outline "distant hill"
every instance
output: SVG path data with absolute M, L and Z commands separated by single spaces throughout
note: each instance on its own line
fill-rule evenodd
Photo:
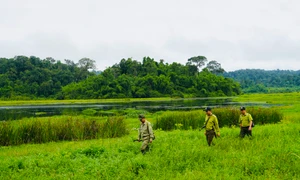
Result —
M 238 70 L 231 72 L 227 72 L 223 74 L 225 78 L 226 77 L 231 78 L 239 82 L 244 93 L 245 92 L 280 92 L 299 91 L 300 89 L 300 70 L 296 71 L 290 70 L 273 70 L 251 69 L 245 69 L 243 70 Z

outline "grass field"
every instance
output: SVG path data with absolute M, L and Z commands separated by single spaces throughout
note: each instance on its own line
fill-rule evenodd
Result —
M 151 146 L 151 151 L 143 156 L 139 150 L 141 143 L 131 141 L 137 137 L 138 120 L 130 117 L 126 119 L 130 134 L 120 138 L 64 142 L 54 142 L 43 144 L 32 144 L 0 147 L 0 179 L 225 179 L 300 179 L 300 113 L 300 93 L 288 93 L 284 94 L 267 94 L 244 95 L 234 99 L 239 102 L 254 101 L 261 101 L 282 105 L 278 107 L 283 113 L 285 118 L 278 124 L 257 125 L 253 130 L 253 138 L 239 139 L 239 128 L 221 128 L 221 137 L 214 140 L 215 146 L 208 148 L 203 131 L 191 130 L 155 131 L 156 139 Z M 155 124 L 156 115 L 147 114 L 147 119 Z
M 68 100 L 26 100 L 28 101 L 20 100 L 0 100 L 0 106 L 5 106 L 10 105 L 8 106 L 17 105 L 29 105 L 48 104 L 83 104 L 102 103 L 125 103 L 130 102 L 149 101 L 167 101 L 176 100 L 179 98 L 170 98 L 166 97 L 164 98 L 134 98 L 114 99 L 92 99 Z

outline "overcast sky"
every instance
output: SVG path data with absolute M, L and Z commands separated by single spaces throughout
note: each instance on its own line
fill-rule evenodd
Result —
M 0 0 L 0 57 L 12 58 L 17 55 L 36 56 L 41 58 L 52 57 L 58 60 L 70 59 L 75 62 L 84 57 L 95 59 L 98 71 L 119 63 L 122 58 L 132 58 L 139 61 L 145 56 L 149 56 L 158 61 L 163 58 L 167 63 L 177 62 L 185 65 L 188 58 L 199 55 L 206 56 L 208 60 L 217 60 L 226 71 L 249 68 L 262 69 L 281 69 L 300 70 L 300 1 L 296 0 L 155 0 L 45 0 Z

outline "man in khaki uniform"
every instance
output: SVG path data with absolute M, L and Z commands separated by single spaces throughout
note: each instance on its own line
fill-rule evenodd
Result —
M 218 123 L 218 120 L 216 116 L 212 113 L 212 109 L 210 107 L 206 107 L 204 111 L 206 111 L 206 115 L 204 124 L 205 126 L 205 130 L 206 130 L 204 134 L 206 135 L 206 138 L 209 146 L 210 146 L 214 137 L 220 136 L 220 131 Z
M 140 114 L 138 117 L 141 123 L 139 130 L 138 139 L 138 141 L 143 141 L 141 148 L 141 151 L 144 155 L 148 149 L 149 151 L 149 145 L 147 144 L 152 143 L 152 142 L 154 138 L 154 135 L 151 124 L 146 120 L 144 115 Z
M 240 135 L 241 138 L 244 138 L 245 135 L 250 136 L 252 136 L 252 129 L 253 119 L 251 115 L 252 114 L 250 114 L 246 112 L 246 108 L 244 107 L 240 107 L 241 113 L 239 119 L 239 123 L 241 128 Z

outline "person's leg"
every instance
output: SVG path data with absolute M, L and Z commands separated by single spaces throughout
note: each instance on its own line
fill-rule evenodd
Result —
M 245 134 L 245 131 L 243 127 L 241 127 L 240 133 L 240 137 L 243 138 L 244 138 Z
M 145 154 L 148 147 L 149 139 L 148 138 L 144 138 L 143 141 L 142 145 L 141 146 L 141 151 L 144 155 Z
M 150 145 L 149 142 L 145 150 L 147 152 L 151 151 L 150 150 Z
M 207 131 L 206 133 L 208 145 L 210 146 L 212 142 L 213 138 L 215 135 L 214 131 Z
M 208 138 L 208 132 L 206 132 L 206 137 L 207 143 L 209 141 Z
M 247 135 L 248 137 L 252 137 L 252 130 L 248 130 L 247 128 L 248 132 L 247 130 Z

